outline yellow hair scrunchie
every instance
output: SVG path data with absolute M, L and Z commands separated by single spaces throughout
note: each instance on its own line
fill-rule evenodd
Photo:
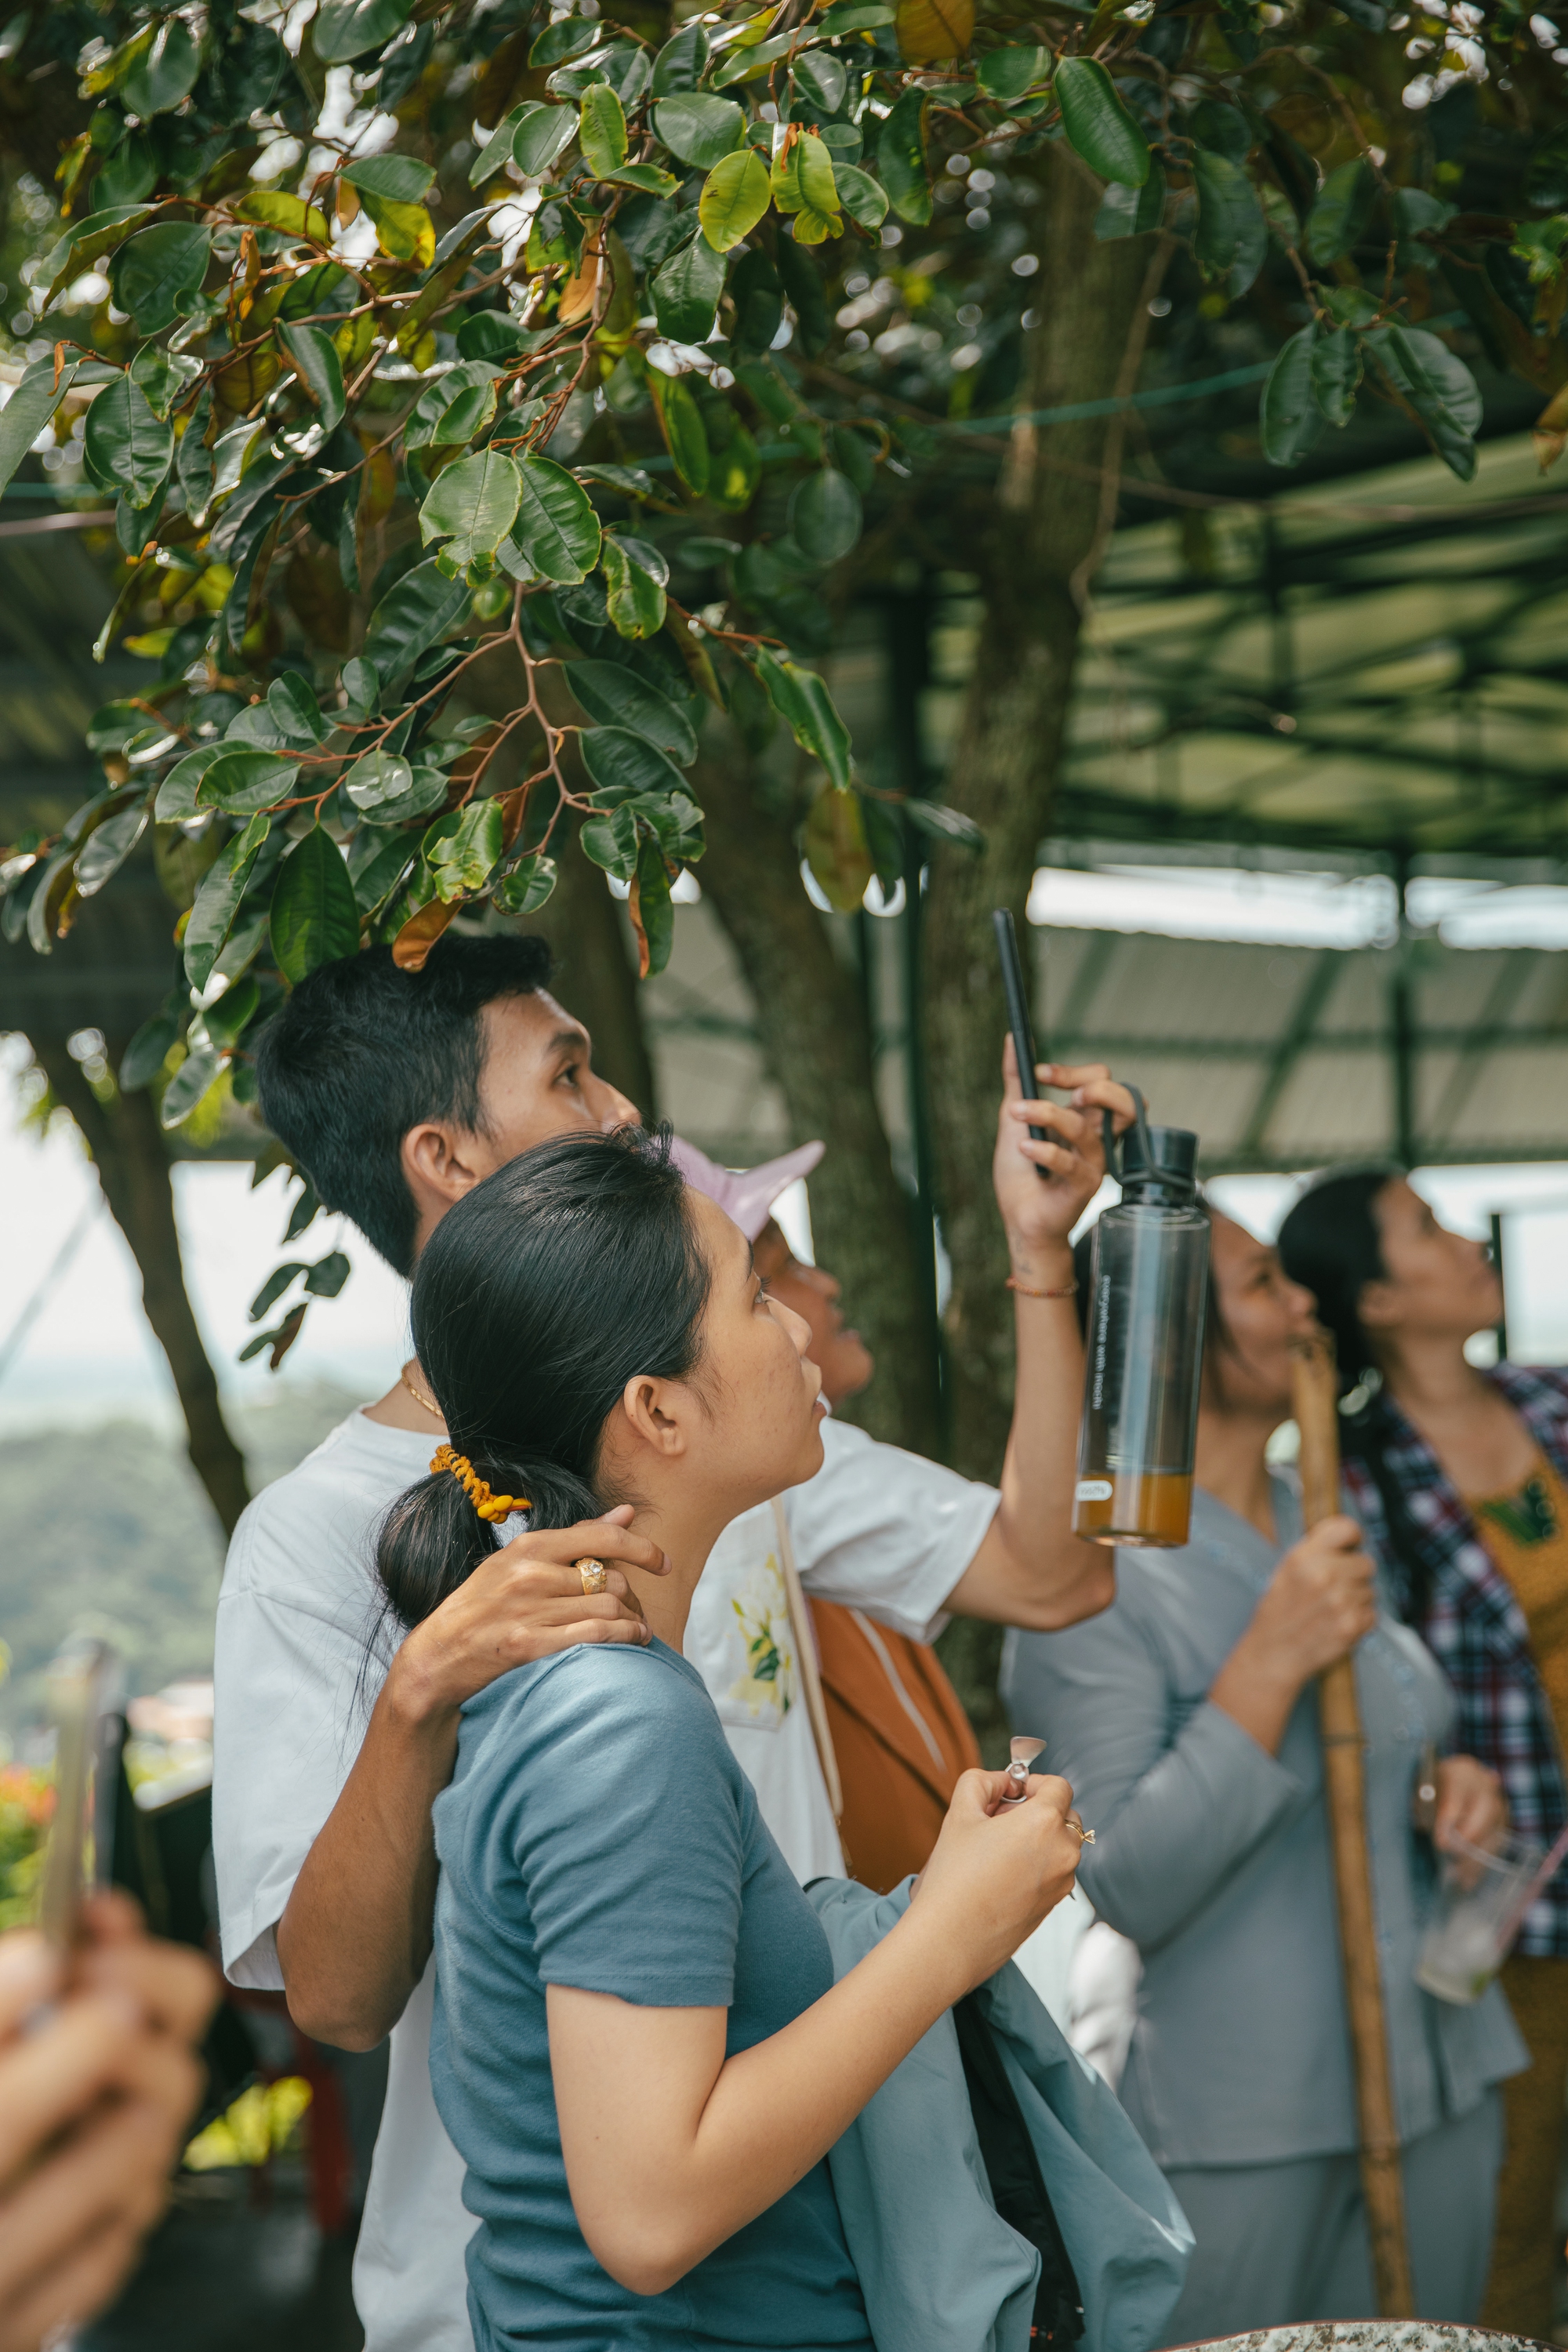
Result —
M 469 1460 L 447 1444 L 440 1445 L 429 1464 L 431 1475 L 450 1474 L 458 1479 L 480 1518 L 497 1524 L 515 1513 L 531 1508 L 527 1497 L 495 1495 L 489 1486 L 476 1473 Z

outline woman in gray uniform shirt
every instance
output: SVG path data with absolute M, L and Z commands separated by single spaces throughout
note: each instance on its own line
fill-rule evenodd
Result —
M 1418 2315 L 1456 2322 L 1474 2316 L 1486 2278 L 1501 2137 L 1495 2084 L 1524 2064 L 1523 2049 L 1495 1987 L 1472 2009 L 1436 2002 L 1413 1982 L 1432 1864 L 1412 1813 L 1423 1748 L 1445 1746 L 1455 1707 L 1441 1674 L 1419 1641 L 1381 1610 L 1356 1522 L 1336 1517 L 1303 1537 L 1294 1485 L 1268 1469 L 1264 1446 L 1290 1410 L 1289 1339 L 1310 1320 L 1311 1295 L 1284 1279 L 1275 1253 L 1217 1213 L 1213 1220 L 1215 1290 L 1205 1356 L 1191 1538 L 1183 1549 L 1120 1553 L 1117 1602 L 1104 1614 L 1062 1633 L 1010 1635 L 1002 1686 L 1015 1725 L 1048 1735 L 1052 1769 L 1068 1774 L 1099 1842 L 1083 1854 L 1079 1879 L 1099 1914 L 1139 1946 L 1144 1970 L 1122 2098 L 1192 2221 L 1198 2248 L 1165 2341 L 1176 2345 L 1281 2324 L 1369 2315 L 1375 2308 L 1358 2175 L 1353 2092 L 1312 1677 L 1353 1647 L 1366 1733 L 1368 1804 L 1384 1986 Z M 1497 1778 L 1472 1759 L 1449 1757 L 1438 1766 L 1436 1842 L 1487 1836 L 1504 1817 Z

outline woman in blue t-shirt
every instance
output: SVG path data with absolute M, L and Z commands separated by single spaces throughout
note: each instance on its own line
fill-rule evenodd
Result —
M 966 1772 L 909 1914 L 836 1986 L 824 1934 L 762 1821 L 701 1681 L 679 1653 L 689 1601 L 715 1538 L 737 1514 L 811 1476 L 821 1463 L 819 1383 L 804 1322 L 764 1293 L 741 1232 L 669 1164 L 665 1145 L 626 1132 L 564 1137 L 528 1152 L 479 1186 L 445 1217 L 422 1255 L 412 1297 L 415 1347 L 450 1433 L 432 1472 L 388 1516 L 378 1560 L 391 1610 L 417 1623 L 487 1558 L 513 1511 L 560 1535 L 563 1595 L 591 1589 L 616 1518 L 663 1548 L 666 1572 L 623 1571 L 648 1622 L 646 1645 L 587 1644 L 507 1673 L 466 1705 L 454 1782 L 436 1801 L 437 1992 L 430 2064 L 440 2115 L 468 2168 L 464 2198 L 480 2221 L 468 2251 L 470 2311 L 479 2352 L 525 2340 L 575 2352 L 682 2346 L 871 2352 L 865 2311 L 823 2158 L 862 2106 L 945 2009 L 999 1966 L 1071 1886 L 1081 1838 L 1064 1781 L 1031 1780 L 1028 1802 L 1002 1813 L 1003 1775 Z

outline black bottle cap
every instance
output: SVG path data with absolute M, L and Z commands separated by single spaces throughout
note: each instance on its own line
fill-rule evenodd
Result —
M 1146 1200 L 1186 1201 L 1194 1197 L 1196 1190 L 1196 1165 L 1199 1139 L 1195 1131 L 1152 1124 L 1143 1130 L 1149 1147 L 1146 1153 L 1137 1125 L 1127 1130 L 1121 1140 L 1122 1186 L 1124 1194 Z

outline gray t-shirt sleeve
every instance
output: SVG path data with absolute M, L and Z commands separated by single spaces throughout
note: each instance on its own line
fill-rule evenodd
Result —
M 728 2007 L 733 1997 L 749 1798 L 705 1691 L 652 1654 L 613 1654 L 600 1645 L 575 1652 L 527 1703 L 531 1711 L 564 1699 L 544 1749 L 548 1769 L 532 1769 L 510 1789 L 504 1831 L 526 1894 L 542 1981 L 612 1994 L 642 2006 Z M 599 1685 L 592 1709 L 570 1702 L 572 1685 L 584 1673 Z

